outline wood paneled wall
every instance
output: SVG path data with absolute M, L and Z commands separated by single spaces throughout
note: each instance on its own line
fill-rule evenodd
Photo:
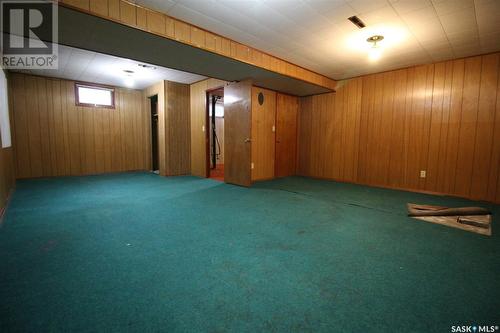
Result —
M 191 174 L 200 177 L 206 177 L 207 173 L 206 156 L 207 152 L 206 131 L 208 128 L 206 124 L 206 91 L 225 86 L 228 82 L 215 79 L 207 79 L 190 85 L 191 134 Z
M 237 42 L 153 10 L 122 0 L 60 0 L 60 3 L 90 14 L 104 18 L 183 43 L 250 64 L 272 71 L 334 90 L 337 82 L 327 77 L 288 62 L 251 47 Z
M 150 104 L 149 97 L 156 95 L 158 96 L 158 139 L 159 169 L 160 175 L 167 176 L 185 175 L 190 173 L 190 131 L 190 85 L 166 81 L 161 81 L 144 89 L 144 101 L 146 105 L 147 112 L 150 116 Z
M 16 176 L 20 178 L 72 175 L 83 175 L 132 170 L 150 170 L 150 138 L 149 109 L 145 107 L 143 91 L 115 88 L 116 109 L 85 107 L 75 106 L 74 82 L 65 80 L 33 76 L 13 73 L 10 81 L 13 116 L 12 121 Z
M 3 213 L 7 203 L 7 201 L 11 192 L 14 187 L 14 183 L 13 160 L 13 156 L 12 147 L 7 148 L 0 148 L 0 223 L 3 216 Z
M 13 164 L 13 151 L 12 147 L 6 148 L 2 148 L 1 139 L 0 137 L 0 222 L 10 194 L 13 189 L 15 185 L 14 171 Z M 9 107 L 9 111 L 10 119 L 12 119 L 12 107 Z M 6 75 L 7 76 L 8 84 L 10 83 L 10 76 Z M 11 100 L 9 98 L 9 104 L 11 104 Z
M 277 93 L 276 112 L 276 144 L 275 167 L 275 177 L 282 177 L 291 176 L 296 174 L 297 144 L 297 119 L 298 113 L 299 101 L 298 97 Z
M 414 67 L 356 78 L 340 83 L 336 93 L 301 98 L 299 117 L 299 145 L 298 174 L 377 186 L 447 194 L 476 199 L 500 202 L 500 106 L 499 53 Z M 426 178 L 420 178 L 420 170 L 426 170 Z
M 165 89 L 166 102 L 165 100 L 166 130 L 165 136 L 166 144 L 166 175 L 170 176 L 190 174 L 190 151 L 191 147 L 190 140 L 190 86 L 185 84 L 165 81 Z
M 144 100 L 145 106 L 147 111 L 146 112 L 149 116 L 151 118 L 151 106 L 149 98 L 153 96 L 157 95 L 157 102 L 158 124 L 158 157 L 159 171 L 160 175 L 167 176 L 166 148 L 165 131 L 166 126 L 165 109 L 165 101 L 166 97 L 165 92 L 165 81 L 162 80 L 144 89 Z M 151 119 L 149 121 L 149 131 L 151 131 Z M 149 146 L 150 152 L 151 150 L 151 146 Z M 149 142 L 152 140 L 150 138 Z
M 258 87 L 252 87 L 251 116 L 251 138 L 252 154 L 251 158 L 253 167 L 252 172 L 252 181 L 254 181 L 274 178 L 275 166 L 275 131 L 276 109 L 276 92 Z M 259 104 L 258 95 L 262 93 L 264 100 L 262 105 Z

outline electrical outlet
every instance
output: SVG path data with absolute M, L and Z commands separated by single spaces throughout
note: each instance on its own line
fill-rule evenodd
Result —
M 252 161 L 251 165 L 251 169 L 254 169 L 254 163 Z
M 420 178 L 426 178 L 426 171 L 425 170 L 421 170 L 420 173 Z
M 205 132 L 205 125 L 202 125 L 202 132 Z
M 275 132 L 276 131 L 275 126 L 274 124 L 272 127 L 272 132 Z

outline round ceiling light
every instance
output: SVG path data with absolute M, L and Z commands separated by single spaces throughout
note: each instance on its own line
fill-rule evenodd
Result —
M 370 43 L 373 43 L 373 47 L 377 47 L 377 43 L 383 40 L 384 38 L 384 36 L 380 35 L 376 35 L 369 37 L 366 41 Z

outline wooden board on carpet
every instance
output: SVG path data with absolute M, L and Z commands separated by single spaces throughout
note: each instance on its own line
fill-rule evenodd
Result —
M 491 215 L 475 215 L 473 216 L 413 216 L 412 218 L 428 222 L 444 225 L 450 227 L 461 229 L 467 231 L 489 236 L 491 236 L 492 232 L 491 225 Z M 472 221 L 479 222 L 484 225 L 483 227 L 477 226 L 472 225 L 458 221 L 461 219 Z

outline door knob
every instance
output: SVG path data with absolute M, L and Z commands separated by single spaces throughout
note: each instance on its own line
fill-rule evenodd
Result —
M 246 138 L 244 142 L 246 143 L 250 143 L 251 141 L 251 139 L 250 138 Z

